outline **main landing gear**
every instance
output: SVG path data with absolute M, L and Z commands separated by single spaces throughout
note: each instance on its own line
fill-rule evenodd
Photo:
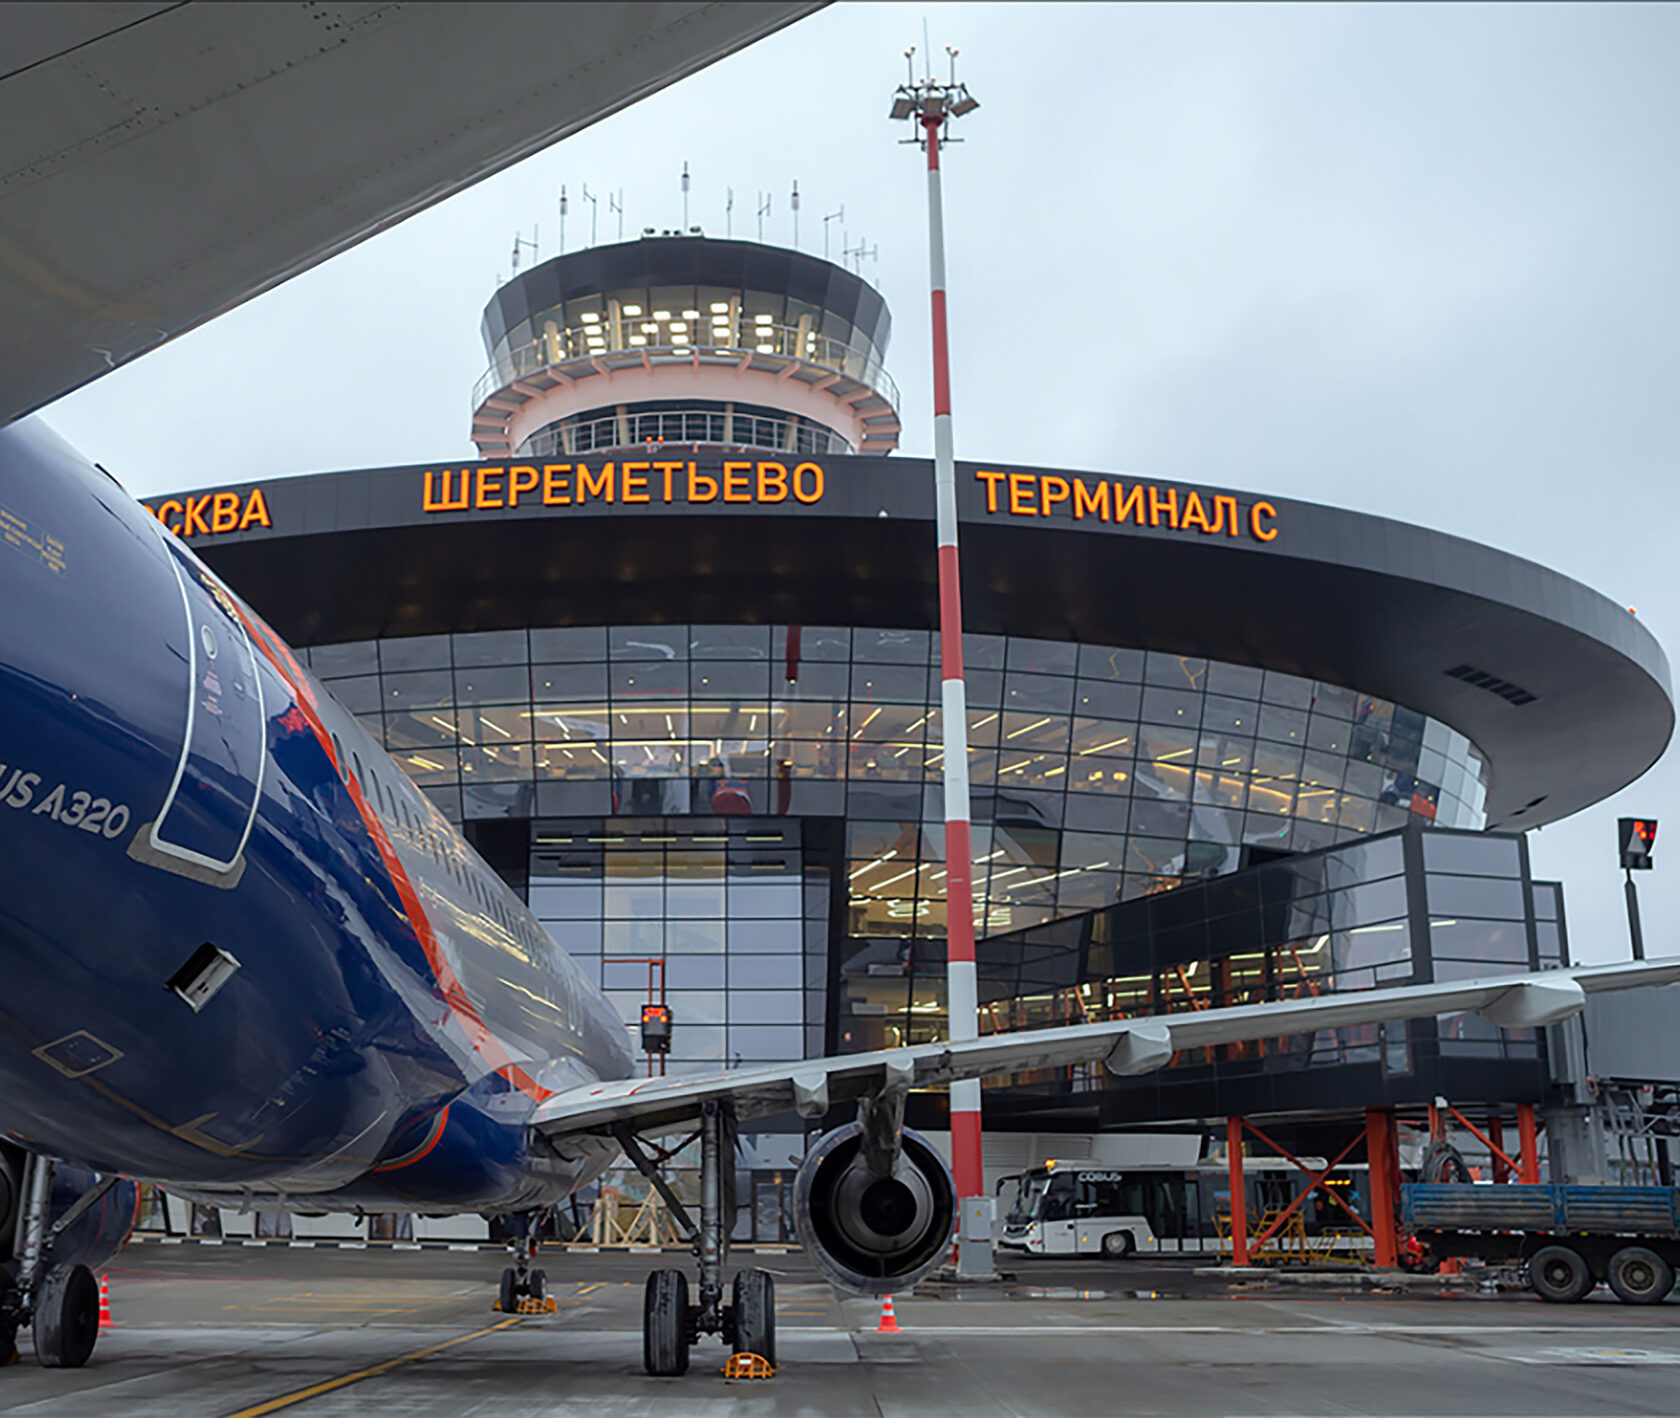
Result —
M 726 1215 L 732 1222 L 735 1208 L 728 1202 L 733 1186 L 733 1119 L 722 1102 L 704 1103 L 701 1121 L 701 1213 L 698 1228 L 633 1135 L 624 1127 L 617 1135 L 627 1154 L 660 1193 L 681 1226 L 694 1238 L 698 1267 L 698 1303 L 691 1302 L 688 1278 L 681 1269 L 660 1269 L 649 1274 L 644 1295 L 644 1369 L 652 1376 L 680 1376 L 688 1370 L 690 1348 L 705 1334 L 716 1334 L 738 1354 L 756 1354 L 773 1366 L 776 1362 L 774 1280 L 768 1272 L 752 1268 L 734 1276 L 729 1305 L 724 1303 L 723 1271 L 727 1247 Z

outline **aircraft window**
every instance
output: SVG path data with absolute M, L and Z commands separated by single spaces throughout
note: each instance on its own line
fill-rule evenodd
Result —
M 347 762 L 342 744 L 337 734 L 333 732 L 331 739 L 334 751 L 336 768 L 343 781 L 348 783 L 348 773 Z
M 351 758 L 354 770 L 354 777 L 358 784 L 362 785 L 365 792 L 367 782 L 359 755 L 352 751 Z

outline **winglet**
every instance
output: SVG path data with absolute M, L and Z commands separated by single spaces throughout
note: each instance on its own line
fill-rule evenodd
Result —
M 1120 1076 L 1128 1076 L 1146 1073 L 1165 1066 L 1175 1052 L 1169 1027 L 1163 1020 L 1139 1020 L 1121 1034 L 1103 1062 L 1110 1072 Z
M 1553 980 L 1527 980 L 1513 986 L 1476 1011 L 1487 1022 L 1501 1028 L 1530 1028 L 1554 1023 L 1578 1013 L 1585 1006 L 1585 993 L 1580 983 L 1571 976 Z

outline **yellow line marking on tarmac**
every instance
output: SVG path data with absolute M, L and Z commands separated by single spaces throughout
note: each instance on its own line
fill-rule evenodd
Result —
M 403 1365 L 520 1323 L 523 1317 L 513 1316 L 487 1327 L 352 1373 L 299 1390 L 232 1413 L 226 1418 L 259 1418 L 367 1378 L 379 1376 Z
M 595 1282 L 584 1286 L 575 1293 L 580 1297 L 590 1294 L 594 1290 L 601 1288 L 604 1282 Z

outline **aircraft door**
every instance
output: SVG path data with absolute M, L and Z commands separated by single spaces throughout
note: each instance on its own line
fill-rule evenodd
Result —
M 266 751 L 265 719 L 260 675 L 253 647 L 229 594 L 211 575 L 167 535 L 164 539 L 181 592 L 186 642 L 179 648 L 186 670 L 185 732 L 177 772 L 149 836 L 157 851 L 220 873 L 236 867 L 254 820 L 260 796 Z

